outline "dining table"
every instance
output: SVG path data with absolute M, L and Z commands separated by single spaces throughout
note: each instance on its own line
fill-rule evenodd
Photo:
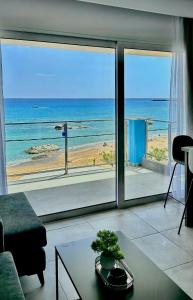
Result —
M 193 146 L 185 146 L 187 147 L 182 147 L 181 150 L 184 151 L 185 157 L 185 200 L 186 202 L 188 192 L 189 190 L 190 184 L 193 177 L 193 175 L 190 171 L 188 165 L 188 160 L 189 150 L 193 148 Z M 189 200 L 187 204 L 187 207 L 185 215 L 185 226 L 189 227 L 193 227 L 193 201 Z M 193 200 L 193 189 L 191 189 L 189 197 L 191 198 L 188 198 Z

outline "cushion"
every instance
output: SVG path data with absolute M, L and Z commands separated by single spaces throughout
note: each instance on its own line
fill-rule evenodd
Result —
M 46 239 L 46 232 L 45 228 L 38 218 L 30 204 L 27 199 L 24 193 L 16 193 L 14 194 L 4 195 L 0 196 L 0 215 L 2 219 L 3 223 L 4 233 L 4 242 L 5 250 L 9 250 L 11 251 L 16 248 L 20 249 L 24 247 L 26 248 L 41 247 L 45 246 L 47 242 Z
M 0 299 L 5 300 L 25 300 L 21 286 L 16 269 L 12 256 L 10 252 L 4 252 L 0 254 Z

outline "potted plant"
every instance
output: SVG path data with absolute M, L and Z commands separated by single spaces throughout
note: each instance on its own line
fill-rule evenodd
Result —
M 100 254 L 100 262 L 103 268 L 109 270 L 113 268 L 116 260 L 120 260 L 124 258 L 124 256 L 120 249 L 119 245 L 118 244 L 118 239 L 117 235 L 113 232 L 108 230 L 100 230 L 97 234 L 97 238 L 96 240 L 92 242 L 91 247 L 94 251 Z

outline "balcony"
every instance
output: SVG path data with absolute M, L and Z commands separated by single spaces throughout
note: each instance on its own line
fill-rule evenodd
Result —
M 85 207 L 115 201 L 115 137 L 114 120 L 106 119 L 95 120 L 57 121 L 48 122 L 14 123 L 6 123 L 6 148 L 7 158 L 13 157 L 13 148 L 15 152 L 16 160 L 9 162 L 7 166 L 8 184 L 9 193 L 24 191 L 38 215 L 43 215 Z M 143 120 L 145 125 L 144 140 L 144 150 L 143 159 L 139 164 L 132 161 L 132 153 L 139 147 L 135 147 L 129 139 L 130 133 L 128 124 L 132 119 L 125 119 L 125 199 L 127 200 L 165 193 L 168 186 L 167 166 L 168 158 L 168 138 L 169 123 L 164 121 L 147 119 Z M 47 145 L 47 149 L 43 149 L 42 145 Z M 13 130 L 15 138 L 11 138 Z

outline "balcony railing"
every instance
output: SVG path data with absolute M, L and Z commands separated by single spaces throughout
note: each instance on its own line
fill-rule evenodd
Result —
M 106 169 L 108 165 L 114 165 L 115 137 L 115 120 L 111 119 L 94 119 L 92 120 L 79 120 L 57 121 L 24 122 L 11 122 L 5 124 L 6 134 L 6 147 L 7 161 L 12 155 L 13 157 L 12 149 L 18 149 L 15 162 L 20 159 L 19 155 L 23 156 L 27 148 L 34 146 L 41 145 L 45 143 L 55 143 L 63 152 L 63 162 L 60 167 L 56 166 L 49 169 L 49 163 L 40 171 L 25 171 L 15 172 L 8 173 L 9 180 L 14 181 L 25 175 L 30 175 L 55 171 L 59 171 L 64 170 L 64 174 L 68 174 L 71 169 L 91 167 L 99 167 L 102 169 Z M 150 159 L 162 161 L 167 160 L 168 144 L 167 140 L 170 123 L 166 121 L 147 119 L 145 119 L 147 132 L 146 137 L 146 151 L 145 155 L 146 159 Z M 101 152 L 101 159 L 96 160 L 91 154 L 91 161 L 75 163 L 69 159 L 71 154 L 75 149 L 81 149 L 87 144 L 88 148 L 94 144 L 102 143 L 104 147 L 104 151 Z M 161 142 L 166 145 L 164 147 L 160 146 L 152 146 L 154 139 L 160 139 L 164 136 L 165 140 Z M 128 139 L 128 122 L 131 118 L 125 120 L 125 140 L 127 145 Z M 128 147 L 126 146 L 125 157 L 126 163 L 128 160 L 128 155 L 127 151 Z M 111 150 L 106 151 L 106 146 L 111 145 Z M 38 158 L 38 155 L 31 155 L 35 158 Z M 84 143 L 80 142 L 84 138 Z M 34 164 L 37 163 L 34 159 Z

